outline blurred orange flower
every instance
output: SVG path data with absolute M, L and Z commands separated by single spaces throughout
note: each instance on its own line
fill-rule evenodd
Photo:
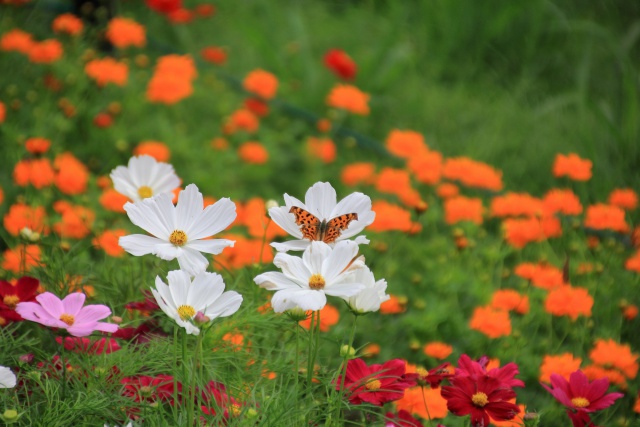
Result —
M 130 46 L 143 47 L 146 45 L 146 32 L 145 27 L 130 18 L 115 17 L 109 21 L 105 35 L 111 44 L 118 48 L 126 48 Z
M 321 160 L 324 164 L 332 163 L 336 158 L 337 153 L 336 147 L 333 141 L 329 138 L 323 138 L 309 137 L 307 141 L 307 152 L 312 158 Z
M 57 40 L 53 39 L 49 39 L 41 42 L 37 42 L 33 44 L 28 52 L 29 59 L 32 63 L 43 64 L 49 64 L 55 62 L 61 58 L 63 54 L 63 49 L 62 44 Z
M 9 208 L 3 219 L 3 224 L 8 233 L 16 237 L 25 226 L 32 231 L 41 233 L 48 234 L 49 230 L 46 224 L 47 220 L 46 212 L 43 206 L 31 207 L 22 203 L 16 203 Z
M 0 102 L 0 124 L 1 124 L 5 121 L 6 117 L 6 108 L 4 104 L 5 103 Z
M 382 200 L 380 200 L 373 202 L 372 209 L 376 214 L 375 221 L 368 227 L 372 230 L 377 232 L 395 230 L 407 232 L 412 231 L 415 225 L 415 224 L 411 222 L 411 213 L 401 207 Z
M 443 199 L 451 198 L 457 196 L 459 193 L 459 189 L 455 184 L 449 183 L 443 183 L 438 186 L 438 187 L 436 191 L 438 196 L 442 198 Z
M 106 254 L 113 257 L 119 257 L 123 256 L 125 252 L 123 248 L 119 244 L 119 238 L 123 236 L 127 235 L 127 231 L 123 229 L 115 229 L 111 230 L 104 230 L 101 234 L 97 235 L 92 241 L 93 245 L 100 248 L 105 251 Z
M 256 197 L 249 200 L 244 204 L 242 211 L 242 222 L 248 229 L 250 236 L 258 238 L 263 238 L 270 242 L 276 237 L 289 235 L 286 231 L 282 229 L 266 215 L 267 211 L 264 200 Z
M 587 207 L 584 223 L 584 227 L 599 230 L 603 230 L 607 229 L 623 233 L 629 232 L 629 226 L 625 220 L 625 211 L 619 207 L 600 203 Z
M 4 251 L 3 256 L 3 260 L 1 266 L 4 269 L 16 273 L 24 273 L 39 265 L 41 257 L 41 251 L 39 246 L 34 244 L 27 245 L 19 245 L 12 249 L 10 248 Z
M 409 174 L 406 170 L 396 169 L 389 167 L 384 167 L 377 176 L 375 186 L 379 192 L 395 194 L 400 194 L 405 190 L 411 188 L 411 182 Z
M 344 184 L 348 186 L 354 186 L 360 184 L 372 184 L 375 179 L 375 166 L 373 163 L 363 162 L 358 163 L 347 164 L 342 170 L 341 179 Z
M 494 308 L 509 311 L 514 311 L 520 314 L 525 314 L 529 312 L 529 297 L 525 295 L 522 295 L 516 291 L 511 289 L 500 289 L 502 290 L 497 290 L 493 293 L 490 305 Z
M 410 130 L 403 131 L 403 130 L 394 129 L 389 134 L 385 142 L 387 150 L 392 154 L 399 157 L 407 159 L 414 157 L 418 157 L 429 152 L 428 146 L 426 144 L 423 137 L 420 133 Z
M 336 308 L 329 304 L 326 304 L 320 311 L 320 331 L 324 332 L 328 332 L 332 326 L 338 323 L 340 317 L 340 313 Z M 300 322 L 300 326 L 304 327 L 305 329 L 309 329 L 311 324 L 311 312 L 307 312 L 307 318 Z
M 123 86 L 127 83 L 128 77 L 128 67 L 126 63 L 121 62 L 109 57 L 101 59 L 96 59 L 88 62 L 85 66 L 85 73 L 94 80 L 95 80 L 98 86 L 102 87 L 109 83 L 112 83 L 119 86 Z
M 53 225 L 54 232 L 64 238 L 68 238 L 81 239 L 87 237 L 91 232 L 91 228 L 95 219 L 95 213 L 90 209 L 86 207 L 78 205 L 72 205 L 67 202 L 59 201 L 54 204 L 54 210 L 61 215 L 61 220 Z
M 62 33 L 74 36 L 80 34 L 83 29 L 83 23 L 81 19 L 70 13 L 65 13 L 58 16 L 53 20 L 52 24 L 52 28 L 54 32 L 58 33 Z
M 33 39 L 31 34 L 19 29 L 13 29 L 3 34 L 0 40 L 0 50 L 5 51 L 15 51 L 23 54 L 28 55 L 31 49 L 36 42 Z
M 268 115 L 269 111 L 269 106 L 266 102 L 254 97 L 249 97 L 245 99 L 243 104 L 245 108 L 260 117 L 264 117 Z
M 519 193 L 509 192 L 504 195 L 494 197 L 491 202 L 490 212 L 492 216 L 497 217 L 522 216 L 534 216 L 542 212 L 542 201 L 526 193 Z
M 251 164 L 265 164 L 269 158 L 269 154 L 265 147 L 261 143 L 253 141 L 243 143 L 238 150 L 239 157 L 245 162 Z
M 627 385 L 625 376 L 618 370 L 614 368 L 609 368 L 601 366 L 595 365 L 590 365 L 583 368 L 582 370 L 585 374 L 589 380 L 601 379 L 602 378 L 607 378 L 611 384 L 626 388 Z
M 363 115 L 369 115 L 369 107 L 368 103 L 370 96 L 354 86 L 345 84 L 337 84 L 332 89 L 328 95 L 326 101 L 327 105 L 334 108 L 343 109 L 354 114 Z
M 625 261 L 625 267 L 627 270 L 634 271 L 640 273 L 640 250 L 633 255 Z
M 552 216 L 544 216 L 541 218 L 534 217 L 522 218 L 508 218 L 503 221 L 504 232 L 506 241 L 514 247 L 520 249 L 532 242 L 539 242 L 551 237 L 559 237 L 562 233 L 561 225 L 558 219 Z
M 121 194 L 112 188 L 106 188 L 103 192 L 99 198 L 99 202 L 105 209 L 109 211 L 121 213 L 125 213 L 124 204 L 129 201 L 128 197 Z
M 453 351 L 453 347 L 451 345 L 441 342 L 431 342 L 426 344 L 423 348 L 425 355 L 432 357 L 436 359 L 445 359 L 450 356 Z
M 419 182 L 430 185 L 434 185 L 440 181 L 442 173 L 442 154 L 436 151 L 430 151 L 426 152 L 422 152 L 409 158 L 407 164 L 408 168 Z M 443 184 L 446 185 L 454 185 L 452 184 Z
M 146 94 L 147 99 L 151 102 L 167 104 L 168 105 L 174 104 L 193 94 L 193 88 L 191 82 L 178 75 L 170 74 L 154 74 L 148 84 Z
M 456 196 L 451 198 L 445 199 L 444 203 L 445 217 L 445 222 L 450 225 L 455 224 L 461 221 L 469 221 L 479 225 L 483 223 L 483 211 L 482 200 L 479 198 L 468 198 L 464 196 Z
M 499 191 L 503 189 L 502 176 L 502 172 L 485 163 L 473 160 L 466 157 L 458 157 L 456 158 L 450 158 L 445 160 L 442 174 L 445 178 L 458 181 L 466 186 L 474 188 L 480 188 L 495 191 Z
M 638 359 L 639 355 L 636 353 L 632 353 L 629 344 L 618 344 L 612 339 L 598 339 L 595 343 L 594 347 L 588 355 L 594 364 L 609 368 L 612 367 L 617 369 L 629 379 L 634 379 L 638 372 Z
M 498 337 L 510 335 L 512 330 L 511 323 L 508 312 L 503 310 L 497 310 L 489 306 L 485 307 L 479 307 L 475 308 L 469 323 L 470 328 L 478 331 L 493 339 Z
M 546 193 L 543 199 L 543 205 L 545 213 L 551 215 L 551 214 L 560 213 L 566 215 L 577 215 L 581 213 L 583 209 L 579 199 L 571 189 L 552 189 Z
M 555 373 L 563 377 L 568 381 L 571 373 L 572 373 L 579 369 L 582 362 L 582 358 L 577 358 L 572 354 L 567 352 L 559 355 L 545 355 L 542 363 L 540 367 L 540 372 L 539 381 L 547 383 L 550 383 L 550 375 Z
M 202 57 L 205 61 L 213 63 L 217 65 L 223 65 L 227 60 L 227 54 L 225 49 L 221 47 L 211 46 L 210 47 L 206 47 L 202 49 L 200 53 Z
M 530 280 L 534 286 L 544 289 L 550 290 L 564 285 L 563 272 L 558 268 L 552 265 L 545 263 L 538 264 L 528 263 L 520 263 L 515 270 L 515 274 L 523 278 Z
M 243 86 L 245 90 L 262 98 L 267 100 L 273 98 L 276 94 L 278 87 L 278 79 L 271 73 L 261 69 L 257 69 L 250 72 L 243 81 Z
M 403 304 L 401 300 L 396 295 L 390 294 L 390 298 L 385 302 L 381 303 L 380 308 L 380 313 L 385 314 L 396 314 L 403 313 L 406 309 L 405 304 Z
M 65 152 L 56 156 L 54 163 L 54 167 L 56 170 L 55 183 L 59 190 L 65 194 L 70 195 L 75 195 L 85 193 L 89 177 L 89 172 L 86 166 L 76 158 L 70 152 Z
M 43 154 L 49 150 L 51 143 L 49 139 L 38 137 L 33 137 L 25 140 L 25 147 L 30 153 L 35 155 L 39 155 Z
M 224 237 L 230 239 L 236 240 L 233 248 L 228 248 L 221 254 L 215 257 L 215 264 L 233 270 L 260 263 L 268 263 L 272 262 L 274 257 L 273 252 L 273 248 L 269 245 L 269 241 L 263 242 L 262 238 L 254 239 L 248 239 L 242 235 L 229 234 Z
M 257 116 L 249 110 L 241 108 L 241 109 L 236 110 L 225 124 L 225 133 L 230 134 L 234 133 L 238 130 L 242 130 L 251 133 L 256 132 L 259 128 L 259 120 Z
M 394 402 L 397 409 L 406 411 L 414 415 L 418 415 L 424 419 L 437 419 L 444 418 L 448 415 L 447 402 L 440 394 L 440 388 L 435 389 L 423 387 L 413 387 L 405 390 L 404 396 L 400 399 Z
M 191 81 L 197 78 L 198 74 L 195 62 L 191 56 L 187 54 L 184 55 L 170 54 L 158 58 L 154 71 L 155 74 L 165 74 L 178 76 L 187 80 Z
M 148 155 L 154 158 L 159 162 L 167 162 L 170 158 L 171 154 L 169 149 L 166 144 L 158 141 L 144 141 L 139 143 L 133 151 L 134 155 L 139 156 L 144 155 Z
M 33 159 L 23 160 L 17 163 L 13 172 L 13 178 L 15 183 L 20 186 L 25 186 L 30 184 L 39 189 L 49 186 L 54 183 L 54 170 L 49 159 L 45 158 Z
M 614 205 L 626 210 L 633 210 L 637 208 L 638 204 L 638 194 L 632 189 L 629 188 L 625 189 L 617 189 L 613 190 L 608 199 L 610 205 Z
M 589 294 L 587 289 L 579 287 L 573 287 L 566 285 L 550 290 L 545 301 L 545 310 L 549 313 L 555 316 L 568 316 L 574 321 L 581 315 L 590 317 L 594 300 Z
M 576 181 L 586 181 L 590 179 L 592 175 L 591 168 L 592 170 L 592 162 L 589 160 L 580 158 L 576 153 L 571 153 L 567 155 L 557 154 L 553 166 L 553 174 L 556 178 L 566 176 L 569 178 Z

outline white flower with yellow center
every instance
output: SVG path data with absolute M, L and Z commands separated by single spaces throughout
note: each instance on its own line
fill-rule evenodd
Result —
M 126 196 L 135 202 L 164 193 L 171 194 L 172 191 L 180 186 L 180 181 L 171 164 L 156 161 L 156 159 L 147 155 L 143 155 L 130 158 L 127 166 L 118 166 L 111 172 L 110 176 L 116 191 Z
M 390 299 L 390 295 L 386 294 L 387 283 L 385 279 L 375 280 L 374 275 L 368 267 L 364 266 L 365 267 L 356 269 L 352 279 L 355 282 L 364 284 L 365 288 L 357 294 L 348 298 L 344 298 L 352 311 L 359 314 L 363 314 L 369 312 L 378 311 L 382 303 Z
M 194 276 L 207 268 L 209 261 L 200 253 L 219 254 L 225 247 L 234 245 L 234 241 L 223 239 L 202 240 L 226 229 L 236 219 L 236 205 L 228 198 L 222 198 L 214 204 L 204 208 L 203 196 L 194 184 L 190 184 L 179 194 L 178 203 L 174 206 L 169 195 L 164 193 L 137 203 L 125 203 L 124 208 L 133 223 L 151 234 L 152 236 L 137 234 L 120 237 L 119 245 L 132 255 L 138 256 L 153 254 L 165 260 L 177 259 L 181 269 Z
M 266 289 L 278 291 L 272 297 L 271 304 L 275 312 L 280 313 L 291 309 L 312 310 L 320 310 L 326 305 L 326 295 L 348 298 L 355 295 L 363 290 L 365 285 L 354 280 L 356 271 L 364 266 L 362 259 L 357 259 L 358 245 L 352 241 L 343 241 L 336 243 L 333 248 L 324 242 L 312 241 L 300 258 L 281 252 L 276 255 L 274 263 L 283 272 L 269 272 L 261 274 L 254 278 L 255 283 Z
M 0 366 L 0 388 L 12 388 L 16 386 L 17 379 L 15 374 L 8 367 Z
M 199 318 L 211 321 L 219 317 L 226 317 L 236 312 L 239 308 L 243 299 L 241 295 L 234 291 L 224 292 L 225 286 L 222 278 L 218 273 L 201 272 L 192 279 L 187 273 L 181 270 L 175 270 L 168 273 L 168 286 L 157 275 L 155 283 L 156 287 L 150 289 L 161 309 L 180 326 L 185 328 L 188 334 L 199 335 L 200 329 L 194 324 L 196 316 L 200 313 Z

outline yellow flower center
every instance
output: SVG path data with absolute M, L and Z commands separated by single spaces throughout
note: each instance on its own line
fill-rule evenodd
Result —
M 421 367 L 419 367 L 416 369 L 416 373 L 422 378 L 424 378 L 428 376 L 428 372 L 425 368 Z
M 187 236 L 185 232 L 181 230 L 174 230 L 169 237 L 169 240 L 173 245 L 178 246 L 182 246 L 186 244 L 187 242 Z
M 231 412 L 231 414 L 234 416 L 239 416 L 242 410 L 240 405 L 236 403 L 233 403 L 230 408 Z
M 309 279 L 309 285 L 310 289 L 317 290 L 323 289 L 324 288 L 326 283 L 324 277 L 320 274 L 313 274 Z
M 481 392 L 477 392 L 472 396 L 471 401 L 472 399 L 473 404 L 479 407 L 484 407 L 489 401 L 488 402 L 488 397 L 485 393 Z
M 372 379 L 365 384 L 365 388 L 368 390 L 373 391 L 379 390 L 381 386 L 381 382 L 380 381 L 376 379 Z
M 139 391 L 140 395 L 146 397 L 151 396 L 153 391 L 152 387 L 148 386 L 143 386 L 139 388 Z
M 142 186 L 138 188 L 138 195 L 143 199 L 151 197 L 153 195 L 153 191 L 150 187 L 146 186 Z
M 192 319 L 195 314 L 196 314 L 196 310 L 192 306 L 186 305 L 180 305 L 182 306 L 178 307 L 177 311 L 181 319 L 185 321 Z
M 572 404 L 577 408 L 584 408 L 589 406 L 590 404 L 589 400 L 583 397 L 576 397 L 572 399 L 571 400 Z
M 62 314 L 59 320 L 60 320 L 65 323 L 69 326 L 71 326 L 74 324 L 75 320 L 74 316 L 69 314 Z
M 8 306 L 10 308 L 14 310 L 18 302 L 20 302 L 20 298 L 18 296 L 14 295 L 6 295 L 3 300 L 4 304 Z

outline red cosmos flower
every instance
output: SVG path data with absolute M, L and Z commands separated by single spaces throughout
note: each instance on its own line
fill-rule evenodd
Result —
M 468 376 L 458 376 L 450 379 L 451 386 L 442 387 L 441 394 L 447 401 L 447 408 L 456 415 L 461 416 L 471 414 L 471 427 L 484 427 L 489 425 L 491 418 L 498 421 L 512 420 L 519 411 L 518 405 L 507 401 L 516 397 L 516 393 L 509 388 L 505 388 L 505 384 L 496 378 L 484 375 L 476 378 Z
M 65 349 L 71 351 L 78 353 L 91 354 L 108 354 L 122 349 L 115 339 L 111 338 L 106 338 L 104 337 L 94 341 L 89 338 L 83 337 L 65 337 L 64 344 Z M 62 337 L 57 337 L 56 340 L 59 344 L 62 344 Z
M 590 383 L 585 373 L 579 370 L 570 375 L 569 381 L 560 375 L 556 374 L 551 374 L 550 379 L 553 389 L 542 383 L 541 384 L 554 398 L 567 407 L 567 413 L 572 422 L 574 427 L 584 427 L 591 424 L 589 413 L 604 409 L 612 405 L 618 399 L 624 396 L 622 393 L 606 393 L 609 386 L 609 382 L 608 378 L 603 378 L 597 379 Z
M 436 389 L 438 388 L 443 380 L 452 377 L 453 375 L 449 369 L 450 363 L 446 362 L 433 369 L 429 370 L 425 376 L 421 375 L 419 379 L 429 384 L 431 388 Z
M 125 308 L 129 310 L 136 310 L 140 312 L 144 316 L 148 316 L 152 313 L 161 310 L 155 299 L 149 291 L 142 291 L 145 298 L 143 302 L 133 302 L 125 304 Z
M 385 403 L 401 399 L 404 395 L 404 390 L 415 385 L 417 376 L 416 374 L 405 374 L 406 364 L 402 359 L 393 359 L 381 365 L 376 363 L 368 367 L 363 359 L 353 359 L 348 361 L 344 385 L 349 392 L 349 401 L 353 404 L 359 404 L 366 402 L 380 406 Z M 342 376 L 338 376 L 336 389 L 339 390 L 342 382 Z
M 518 365 L 512 362 L 505 365 L 499 368 L 494 368 L 487 372 L 486 369 L 489 359 L 485 356 L 482 357 L 477 361 L 472 360 L 467 354 L 462 354 L 459 359 L 455 374 L 456 377 L 471 377 L 472 379 L 476 379 L 482 376 L 487 376 L 495 378 L 505 387 L 509 388 L 516 387 L 524 387 L 524 382 L 513 377 L 519 374 Z
M 25 320 L 14 310 L 19 302 L 30 302 L 35 301 L 35 297 L 39 286 L 39 281 L 35 278 L 24 276 L 17 280 L 15 285 L 0 279 L 0 296 L 3 300 L 0 300 L 0 318 L 9 321 L 20 321 Z
M 125 377 L 120 381 L 124 386 L 122 391 L 122 395 L 130 398 L 137 402 L 143 402 L 154 403 L 160 401 L 168 402 L 173 406 L 174 384 L 173 376 L 162 374 L 155 377 L 141 375 L 132 377 Z M 177 382 L 178 391 L 181 393 L 182 389 L 182 384 Z
M 357 65 L 347 53 L 339 49 L 331 49 L 324 55 L 324 63 L 326 67 L 338 76 L 346 80 L 350 80 L 355 77 L 357 70 Z
M 201 406 L 201 409 L 205 415 L 216 415 L 222 412 L 224 420 L 227 420 L 230 414 L 233 415 L 238 415 L 242 410 L 242 405 L 227 393 L 225 384 L 214 381 L 210 381 L 201 392 L 202 399 L 206 404 Z
M 120 328 L 110 336 L 112 337 L 126 340 L 135 344 L 143 344 L 152 340 L 154 335 L 159 336 L 166 336 L 156 321 L 152 320 L 153 321 L 147 321 L 136 327 L 130 327 Z
M 169 14 L 178 10 L 182 9 L 182 0 L 146 0 L 145 2 L 148 7 L 153 10 L 159 13 L 164 14 Z
M 389 412 L 386 415 L 387 420 L 385 423 L 385 427 L 423 427 L 423 424 L 412 416 L 407 410 L 401 410 L 396 414 Z

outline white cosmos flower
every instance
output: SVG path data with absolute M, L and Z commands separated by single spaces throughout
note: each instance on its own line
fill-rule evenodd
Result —
M 120 193 L 128 197 L 135 202 L 164 193 L 170 194 L 175 189 L 180 186 L 180 180 L 174 171 L 172 165 L 165 163 L 156 161 L 156 159 L 148 155 L 143 155 L 130 158 L 127 166 L 118 166 L 111 172 L 110 177 L 113 182 L 114 189 Z
M 15 374 L 8 367 L 0 366 L 0 388 L 12 388 L 16 386 L 17 379 Z
M 386 294 L 387 283 L 385 279 L 375 280 L 374 275 L 368 267 L 364 266 L 365 267 L 356 269 L 352 278 L 355 282 L 364 284 L 365 288 L 359 293 L 348 298 L 344 298 L 347 303 L 353 312 L 360 314 L 369 312 L 378 311 L 382 303 L 390 299 L 390 295 Z
M 178 204 L 174 206 L 169 195 L 164 193 L 137 203 L 125 203 L 124 208 L 133 223 L 151 234 L 152 236 L 137 234 L 120 237 L 118 244 L 131 254 L 137 256 L 153 254 L 165 260 L 177 259 L 181 269 L 193 276 L 205 270 L 209 262 L 200 252 L 219 254 L 225 247 L 234 245 L 234 241 L 222 239 L 201 240 L 222 231 L 236 219 L 236 205 L 228 198 L 219 199 L 215 204 L 204 208 L 203 197 L 194 184 L 190 184 L 179 195 Z
M 291 309 L 314 310 L 321 310 L 326 305 L 326 295 L 336 296 L 345 298 L 355 295 L 364 289 L 365 285 L 352 280 L 356 270 L 364 265 L 362 259 L 355 259 L 358 251 L 358 245 L 352 241 L 344 241 L 337 243 L 332 249 L 327 243 L 312 241 L 304 252 L 301 258 L 281 252 L 276 255 L 274 263 L 282 272 L 269 272 L 258 275 L 254 279 L 255 283 L 266 289 L 278 291 L 272 297 L 271 304 L 275 312 L 280 313 Z
M 243 299 L 241 295 L 234 291 L 223 292 L 225 287 L 222 277 L 218 273 L 201 272 L 192 279 L 188 274 L 181 270 L 169 271 L 167 278 L 169 285 L 165 284 L 158 275 L 155 282 L 156 288 L 150 288 L 161 309 L 180 326 L 185 328 L 188 334 L 198 335 L 200 330 L 194 323 L 194 319 L 199 312 L 211 320 L 220 317 L 226 317 L 236 312 L 239 308 Z
M 285 252 L 291 250 L 305 250 L 309 245 L 311 240 L 304 238 L 301 229 L 302 225 L 296 223 L 294 214 L 289 212 L 293 206 L 302 209 L 315 217 L 319 223 L 328 223 L 333 219 L 344 215 L 353 213 L 357 214 L 357 220 L 352 220 L 346 229 L 341 231 L 335 242 L 348 239 L 359 233 L 375 220 L 375 213 L 371 209 L 372 203 L 370 197 L 358 192 L 354 192 L 338 202 L 335 190 L 330 183 L 318 182 L 308 189 L 305 195 L 305 203 L 287 194 L 284 194 L 285 206 L 269 208 L 269 215 L 273 221 L 290 234 L 298 239 L 280 243 L 275 242 L 271 244 L 276 250 Z M 354 241 L 359 244 L 369 243 L 365 236 L 358 236 Z

